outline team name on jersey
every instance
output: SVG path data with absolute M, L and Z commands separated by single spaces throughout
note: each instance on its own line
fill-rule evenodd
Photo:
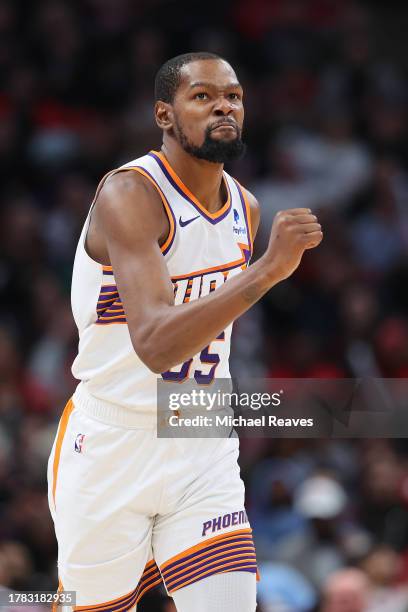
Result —
M 226 280 L 231 278 L 247 267 L 249 260 L 249 247 L 246 245 L 240 245 L 243 255 L 242 259 L 236 261 L 219 267 L 219 270 L 207 270 L 180 277 L 173 277 L 172 280 L 174 289 L 175 303 L 178 304 L 187 302 L 201 297 L 207 295 L 224 284 Z
M 243 524 L 248 522 L 248 518 L 246 512 L 243 510 L 241 510 L 216 517 L 203 523 L 202 536 L 204 536 L 209 533 L 213 533 L 219 530 L 227 528 L 233 526 Z
M 216 289 L 223 285 L 228 278 L 232 278 L 239 270 L 233 269 L 225 272 L 216 272 L 177 280 L 173 280 L 175 300 L 175 304 L 185 303 L 209 294 Z

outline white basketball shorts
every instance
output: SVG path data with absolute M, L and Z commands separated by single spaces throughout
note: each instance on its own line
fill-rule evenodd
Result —
M 250 528 L 244 506 L 244 487 L 237 462 L 239 445 L 237 439 L 157 439 L 155 424 L 144 422 L 142 428 L 136 416 L 128 417 L 117 407 L 100 403 L 91 396 L 78 398 L 76 394 L 67 404 L 61 418 L 48 465 L 49 503 L 58 542 L 58 558 L 59 590 L 76 591 L 76 610 L 85 612 L 121 612 L 131 609 L 146 591 L 164 581 L 168 594 L 213 574 L 236 571 L 256 573 L 256 556 Z

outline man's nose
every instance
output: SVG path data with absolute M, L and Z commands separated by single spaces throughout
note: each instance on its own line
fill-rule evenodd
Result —
M 233 106 L 230 102 L 230 101 L 223 97 L 223 98 L 218 99 L 215 105 L 214 110 L 215 114 L 218 116 L 226 116 L 230 114 L 233 110 Z

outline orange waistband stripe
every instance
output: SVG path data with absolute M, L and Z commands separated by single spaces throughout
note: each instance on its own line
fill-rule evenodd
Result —
M 74 408 L 74 404 L 71 398 L 67 403 L 61 417 L 56 443 L 54 459 L 53 466 L 53 485 L 52 492 L 54 504 L 55 507 L 55 496 L 60 458 L 62 445 L 65 434 L 70 416 Z

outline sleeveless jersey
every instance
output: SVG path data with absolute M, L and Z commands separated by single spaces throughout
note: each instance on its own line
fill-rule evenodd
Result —
M 103 266 L 92 259 L 85 250 L 85 241 L 91 212 L 96 199 L 96 195 L 84 225 L 77 248 L 74 262 L 71 297 L 73 314 L 79 333 L 79 350 L 72 367 L 72 373 L 80 382 L 76 392 L 83 390 L 98 400 L 121 406 L 125 409 L 153 415 L 156 411 L 157 377 L 182 382 L 188 378 L 194 378 L 198 384 L 209 385 L 214 378 L 229 378 L 229 358 L 232 323 L 199 353 L 183 363 L 160 375 L 154 373 L 140 360 L 133 347 L 126 321 L 126 313 L 115 282 L 115 271 L 109 266 Z M 130 162 L 111 172 L 102 179 L 97 194 L 107 177 L 116 172 L 126 169 L 137 171 L 153 184 L 160 196 L 169 221 L 170 233 L 161 248 L 174 289 L 175 304 L 185 303 L 207 295 L 247 267 L 252 253 L 251 223 L 249 205 L 243 188 L 224 171 L 223 178 L 228 196 L 223 208 L 210 214 L 181 181 L 162 153 L 153 152 Z

